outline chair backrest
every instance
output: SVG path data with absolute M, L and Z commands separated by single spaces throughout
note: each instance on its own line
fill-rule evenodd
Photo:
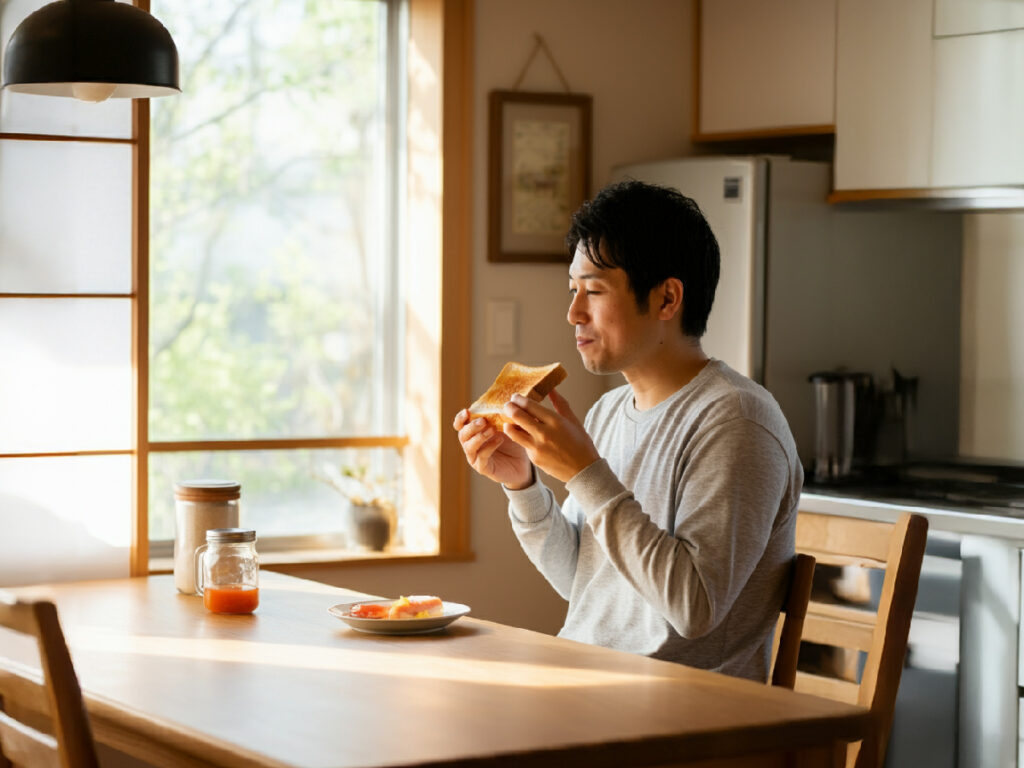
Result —
M 776 629 L 773 651 L 771 684 L 792 689 L 795 683 L 801 639 L 812 588 L 816 559 L 809 554 L 799 553 L 795 556 L 792 566 L 789 588 Z
M 64 768 L 98 768 L 98 762 L 94 743 L 78 682 L 59 621 L 55 604 L 44 600 L 22 600 L 0 590 L 0 626 L 36 638 L 43 678 L 15 664 L 6 664 L 0 658 L 0 767 L 21 766 Z
M 839 516 L 801 512 L 797 517 L 796 550 L 814 556 L 819 566 L 825 565 L 885 570 L 877 609 L 826 602 L 812 594 L 803 629 L 803 642 L 849 650 L 856 660 L 862 651 L 866 654 L 858 682 L 856 675 L 859 664 L 854 664 L 848 679 L 802 671 L 796 673 L 795 690 L 866 706 L 871 711 L 873 723 L 871 735 L 863 741 L 850 745 L 846 765 L 850 768 L 879 768 L 883 765 L 907 643 L 927 536 L 928 521 L 920 515 L 905 514 L 894 524 Z

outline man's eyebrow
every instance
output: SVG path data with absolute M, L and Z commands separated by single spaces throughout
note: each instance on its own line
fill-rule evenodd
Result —
M 588 272 L 583 273 L 578 276 L 574 276 L 570 270 L 569 277 L 570 280 L 577 280 L 600 279 L 604 279 L 604 275 L 600 273 Z

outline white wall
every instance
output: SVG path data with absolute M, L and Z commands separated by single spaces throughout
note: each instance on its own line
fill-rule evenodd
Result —
M 511 89 L 533 47 L 535 32 L 543 36 L 573 90 L 593 96 L 593 177 L 595 190 L 605 182 L 613 164 L 687 154 L 692 123 L 694 0 L 476 0 L 474 162 L 472 392 L 483 392 L 506 360 L 486 354 L 484 335 L 487 301 L 514 300 L 519 309 L 518 350 L 513 358 L 530 365 L 562 361 L 570 375 L 560 389 L 581 416 L 610 382 L 587 373 L 579 363 L 565 314 L 567 307 L 567 265 L 490 264 L 486 261 L 487 225 L 487 98 L 490 89 Z M 475 476 L 470 487 L 473 562 L 423 565 L 379 565 L 295 571 L 300 575 L 377 594 L 430 592 L 471 605 L 475 616 L 547 632 L 558 631 L 566 606 L 529 563 L 510 530 L 503 493 L 491 482 Z M 519 88 L 525 91 L 561 91 L 562 85 L 548 59 L 539 53 Z
M 960 452 L 967 456 L 1024 462 L 1024 299 L 1024 213 L 991 213 L 965 215 L 962 285 L 960 416 Z

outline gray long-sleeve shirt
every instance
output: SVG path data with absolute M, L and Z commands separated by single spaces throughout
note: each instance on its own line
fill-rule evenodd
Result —
M 513 527 L 527 555 L 570 606 L 560 636 L 763 681 L 767 678 L 772 634 L 787 587 L 803 473 L 789 428 L 776 402 L 766 390 L 717 360 L 711 360 L 692 381 L 652 409 L 637 411 L 629 385 L 605 394 L 588 413 L 585 426 L 602 457 L 566 483 L 570 495 L 560 510 L 551 491 L 540 482 L 520 491 L 507 490 Z

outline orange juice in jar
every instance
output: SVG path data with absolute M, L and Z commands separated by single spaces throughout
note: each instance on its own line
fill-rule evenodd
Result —
M 258 560 L 255 549 L 255 530 L 240 528 L 209 529 L 206 533 L 207 543 L 196 550 L 196 591 L 203 596 L 204 605 L 210 612 L 229 614 L 251 614 L 259 605 Z
M 218 587 L 207 587 L 203 593 L 204 606 L 213 613 L 252 613 L 259 605 L 259 588 L 235 584 Z

